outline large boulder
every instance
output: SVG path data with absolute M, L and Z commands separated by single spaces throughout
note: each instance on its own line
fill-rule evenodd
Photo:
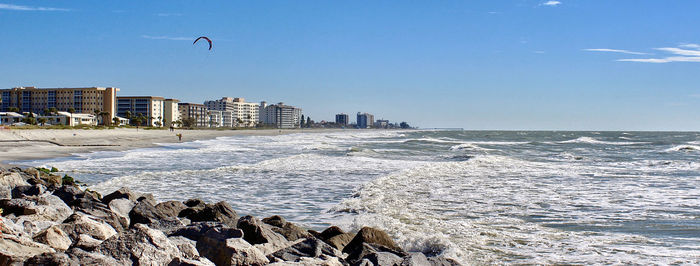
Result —
M 106 204 L 109 204 L 112 200 L 117 199 L 127 199 L 131 201 L 136 202 L 139 197 L 141 197 L 141 194 L 132 191 L 128 188 L 127 187 L 123 187 L 107 195 L 102 198 L 102 202 Z
M 85 197 L 85 192 L 74 186 L 69 185 L 65 185 L 55 190 L 52 194 L 58 197 L 63 201 L 69 206 L 73 206 L 73 202 L 77 200 L 78 199 Z
M 121 232 L 126 229 L 129 225 L 129 220 L 122 217 L 118 214 L 113 211 L 110 207 L 100 201 L 96 199 L 91 196 L 80 198 L 73 202 L 73 207 L 75 211 L 79 211 L 90 215 L 101 221 L 107 223 L 114 228 L 117 232 Z
M 170 233 L 169 236 L 182 236 L 194 241 L 197 241 L 208 232 L 212 229 L 219 229 L 218 232 L 223 232 L 223 227 L 227 227 L 221 223 L 215 222 L 195 222 L 188 225 L 178 229 Z M 241 235 L 236 237 L 242 237 L 243 232 L 237 229 L 239 232 L 234 234 L 239 234 Z M 227 231 L 227 233 L 232 233 L 231 231 Z
M 111 257 L 124 264 L 145 265 L 168 265 L 175 257 L 179 256 L 179 250 L 168 239 L 161 231 L 150 228 L 143 224 L 137 224 L 130 230 L 106 240 L 94 251 L 96 252 Z
M 279 243 L 283 243 L 287 242 L 285 237 L 271 230 L 270 226 L 261 222 L 261 221 L 256 218 L 252 216 L 245 216 L 240 218 L 236 226 L 244 232 L 243 238 L 250 244 Z
M 261 220 L 266 224 L 270 225 L 273 231 L 282 235 L 289 241 L 294 241 L 298 239 L 308 238 L 313 236 L 306 230 L 300 227 L 293 223 L 287 221 L 280 216 L 276 215 Z
M 101 240 L 105 240 L 117 234 L 116 230 L 112 226 L 89 215 L 81 213 L 75 213 L 66 219 L 63 224 L 59 225 L 59 228 L 70 236 L 74 241 L 78 239 L 81 234 L 85 234 L 90 236 L 93 238 Z
M 34 241 L 45 244 L 53 248 L 58 251 L 64 251 L 70 248 L 72 242 L 69 236 L 62 230 L 57 226 L 52 226 L 42 231 L 33 237 Z
M 126 265 L 129 264 L 122 261 L 118 261 L 113 257 L 98 253 L 94 252 L 90 252 L 83 250 L 79 248 L 72 248 L 66 252 L 71 259 L 71 265 L 89 265 L 112 266 L 118 266 Z
M 35 184 L 33 185 L 17 186 L 11 190 L 12 197 L 15 198 L 21 198 L 31 196 L 36 196 L 41 194 L 45 192 L 46 191 L 46 187 L 44 185 L 40 184 Z
M 70 258 L 66 253 L 62 253 L 56 252 L 58 253 L 45 253 L 34 256 L 28 259 L 24 263 L 24 265 L 54 265 L 61 266 L 75 265 L 80 264 Z
M 363 243 L 345 258 L 352 265 L 397 265 L 404 260 L 401 258 L 408 256 L 408 254 L 402 251 L 391 249 L 385 246 L 367 243 Z
M 319 234 L 318 237 L 319 238 L 323 240 L 327 240 L 335 236 L 346 233 L 342 230 L 342 229 L 336 226 L 330 226 Z
M 197 243 L 197 247 L 200 254 L 213 262 L 217 265 L 223 265 L 227 266 L 232 265 L 264 265 L 269 262 L 265 255 L 257 249 L 241 238 L 233 238 L 223 239 L 215 237 L 209 237 L 208 235 L 201 238 Z
M 194 206 L 181 210 L 178 216 L 187 218 L 193 222 L 208 221 L 220 222 L 229 226 L 234 227 L 236 226 L 238 218 L 237 214 L 229 204 L 223 201 L 213 204 L 207 204 L 203 207 L 197 202 L 188 202 L 187 203 Z
M 379 229 L 374 228 L 370 227 L 363 227 L 349 243 L 345 247 L 343 250 L 344 253 L 352 254 L 358 249 L 362 248 L 362 243 L 381 245 L 397 251 L 403 251 L 393 240 L 387 233 Z
M 79 248 L 86 251 L 92 251 L 98 247 L 103 241 L 104 240 L 99 240 L 94 238 L 87 234 L 79 234 L 78 239 L 74 241 L 73 247 Z
M 179 201 L 165 201 L 167 202 L 162 202 L 155 205 L 156 210 L 157 209 L 166 215 L 172 217 L 178 217 L 178 214 L 188 206 L 185 205 Z
M 427 257 L 422 253 L 418 252 L 411 252 L 413 253 L 409 253 L 409 255 L 404 257 L 400 265 L 403 266 L 415 266 L 430 265 L 430 262 L 429 262 Z
M 123 198 L 114 199 L 109 202 L 108 206 L 111 211 L 117 216 L 120 221 L 120 223 L 126 227 L 130 226 L 131 220 L 130 222 L 129 214 L 135 205 L 136 203 L 127 199 Z
M 44 253 L 52 253 L 56 251 L 49 246 L 35 242 L 30 239 L 9 235 L 0 235 L 0 265 L 19 265 L 24 261 L 34 256 Z
M 336 235 L 324 241 L 325 242 L 331 246 L 339 250 L 343 250 L 347 244 L 349 244 L 355 236 L 357 234 L 353 233 L 345 233 L 337 235 Z
M 136 224 L 145 224 L 152 228 L 162 230 L 169 232 L 183 226 L 182 222 L 175 217 L 172 217 L 164 213 L 158 209 L 147 200 L 138 202 L 129 213 L 130 222 L 132 227 Z
M 459 266 L 462 265 L 458 262 L 450 258 L 440 257 L 429 257 L 428 260 L 431 266 Z
M 3 172 L 5 173 L 0 173 L 0 187 L 6 187 L 8 191 L 10 191 L 16 187 L 21 186 L 27 186 L 31 185 L 27 182 L 25 178 L 20 175 L 19 173 L 11 172 Z
M 268 256 L 268 259 L 275 262 L 280 261 L 296 262 L 301 260 L 301 258 L 305 257 L 318 258 L 323 255 L 331 257 L 340 257 L 341 253 L 336 249 L 316 238 L 307 238 L 287 248 L 282 249 L 273 253 Z

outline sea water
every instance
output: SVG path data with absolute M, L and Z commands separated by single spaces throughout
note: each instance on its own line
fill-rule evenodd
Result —
M 182 200 L 200 198 L 210 202 L 227 201 L 241 214 L 262 217 L 278 214 L 305 227 L 320 230 L 334 223 L 350 231 L 369 225 L 385 230 L 406 250 L 453 258 L 466 264 L 553 264 L 700 264 L 700 133 L 664 132 L 576 132 L 344 130 L 273 136 L 235 136 L 119 152 L 98 152 L 63 158 L 21 163 L 62 169 L 104 195 L 121 187 L 152 193 L 160 200 Z

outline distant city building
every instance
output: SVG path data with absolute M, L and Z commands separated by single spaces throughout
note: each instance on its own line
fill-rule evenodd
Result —
M 5 125 L 10 125 L 21 122 L 24 117 L 25 119 L 25 116 L 21 114 L 14 112 L 0 112 L 0 124 Z
M 277 104 L 271 105 L 267 105 L 266 102 L 261 102 L 260 107 L 260 121 L 261 123 L 269 126 L 273 126 L 277 128 L 299 128 L 300 126 L 301 115 L 302 109 L 292 106 L 286 105 L 281 102 Z
M 163 116 L 163 123 L 165 127 L 172 127 L 170 126 L 176 127 L 180 125 L 177 125 L 176 121 L 180 121 L 180 114 L 178 104 L 179 104 L 179 100 L 175 99 L 165 99 L 164 101 Z
M 0 90 L 0 111 L 8 112 L 10 108 L 14 107 L 18 108 L 20 112 L 29 112 L 41 114 L 47 109 L 56 108 L 57 111 L 69 111 L 72 107 L 75 113 L 82 113 L 93 114 L 96 110 L 100 112 L 106 112 L 111 120 L 116 114 L 116 93 L 120 89 L 111 87 L 63 88 L 15 87 L 17 88 L 5 89 Z
M 336 114 L 335 119 L 335 123 L 342 126 L 347 126 L 349 123 L 349 116 L 346 114 L 342 113 L 340 114 Z
M 133 118 L 143 115 L 146 119 L 146 125 L 151 126 L 163 126 L 164 106 L 165 98 L 156 96 L 121 96 L 117 98 L 117 115 L 123 117 L 129 117 L 133 123 Z M 130 113 L 130 117 L 126 115 L 128 111 Z
M 208 128 L 209 127 L 214 128 L 223 127 L 224 125 L 222 114 L 222 111 L 214 110 L 208 110 L 209 120 Z
M 357 115 L 357 127 L 360 128 L 369 128 L 373 125 L 374 121 L 374 117 L 372 114 L 366 113 L 362 113 L 358 112 Z
M 183 121 L 183 126 L 188 126 L 185 124 L 185 120 L 192 119 L 192 127 L 208 127 L 208 123 L 209 117 L 208 110 L 205 106 L 201 104 L 189 103 L 179 103 L 178 107 L 180 115 L 180 120 Z
M 374 127 L 377 128 L 385 128 L 385 129 L 389 127 L 390 125 L 389 120 L 385 120 L 379 119 L 381 120 L 376 120 L 376 122 L 374 122 Z
M 231 112 L 231 123 L 224 122 L 226 127 L 254 127 L 259 120 L 260 109 L 258 103 L 253 103 L 245 102 L 243 98 L 238 98 L 224 97 L 218 100 L 205 101 L 204 104 L 209 110 L 215 110 L 227 112 Z

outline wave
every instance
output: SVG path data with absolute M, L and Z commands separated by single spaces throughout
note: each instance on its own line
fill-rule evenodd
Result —
M 680 145 L 664 150 L 667 152 L 693 152 L 700 151 L 700 146 L 694 145 Z
M 624 142 L 606 141 L 602 141 L 594 138 L 583 136 L 585 137 L 580 137 L 575 139 L 557 142 L 559 144 L 587 144 L 608 145 L 633 145 L 650 144 L 647 142 Z

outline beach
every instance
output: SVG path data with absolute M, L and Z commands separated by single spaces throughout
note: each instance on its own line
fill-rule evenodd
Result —
M 155 146 L 159 143 L 167 143 L 186 142 L 209 139 L 225 136 L 264 136 L 297 133 L 324 130 L 322 129 L 256 129 L 234 130 L 189 130 L 177 129 L 173 131 L 165 130 L 150 130 L 131 128 L 118 128 L 114 129 L 6 129 L 0 130 L 0 164 L 5 164 L 9 161 L 14 161 L 44 159 L 69 156 L 73 154 L 100 151 L 121 151 Z M 176 134 L 182 134 L 182 141 L 178 138 Z

